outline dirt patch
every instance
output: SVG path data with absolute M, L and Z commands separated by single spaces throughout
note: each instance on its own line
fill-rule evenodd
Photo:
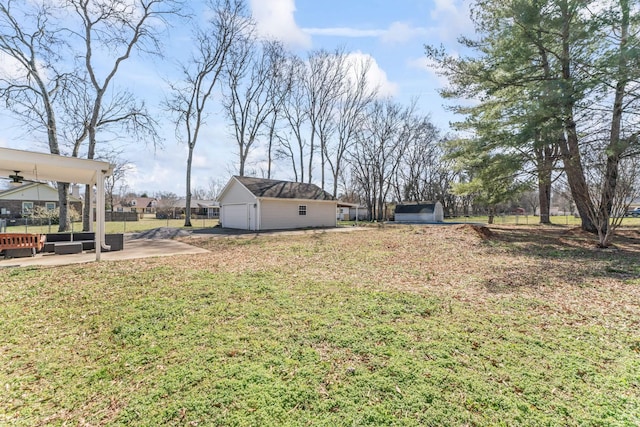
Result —
M 169 227 L 159 227 L 142 232 L 138 233 L 133 233 L 129 239 L 174 239 L 179 237 L 183 237 L 191 235 L 190 231 L 177 228 Z
M 465 225 L 460 225 L 456 227 L 457 230 L 466 231 L 471 231 L 484 240 L 485 239 L 490 239 L 494 237 L 494 234 L 488 227 L 471 224 L 463 224 Z

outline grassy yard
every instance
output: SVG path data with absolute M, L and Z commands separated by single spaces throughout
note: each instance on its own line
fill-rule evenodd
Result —
M 640 420 L 640 235 L 629 229 L 616 239 L 616 250 L 596 250 L 593 238 L 566 227 L 494 227 L 487 229 L 464 224 L 441 227 L 398 226 L 372 227 L 352 232 L 241 238 L 200 238 L 187 241 L 212 250 L 209 254 L 56 267 L 0 270 L 0 425 L 255 426 L 485 426 L 638 426 Z

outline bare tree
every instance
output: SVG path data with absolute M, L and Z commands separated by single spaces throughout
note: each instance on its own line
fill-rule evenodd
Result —
M 281 77 L 277 73 L 285 53 L 282 44 L 278 42 L 266 41 L 258 45 L 246 37 L 242 44 L 238 44 L 231 52 L 227 66 L 227 87 L 222 102 L 226 112 L 232 123 L 234 136 L 237 144 L 239 163 L 238 172 L 240 176 L 244 176 L 246 163 L 257 142 L 260 133 L 269 118 L 276 115 L 275 111 L 279 104 L 278 98 L 282 98 L 281 86 L 277 79 Z
M 206 198 L 210 200 L 216 200 L 224 188 L 227 183 L 220 179 L 210 178 L 207 185 L 206 194 Z
M 333 195 L 337 198 L 339 179 L 343 170 L 345 159 L 363 124 L 366 111 L 377 95 L 378 88 L 369 86 L 367 77 L 371 64 L 371 59 L 358 62 L 346 62 L 344 76 L 342 83 L 343 87 L 339 106 L 337 110 L 336 125 L 336 136 L 334 144 L 324 142 L 323 147 L 326 160 L 330 168 L 333 180 Z
M 414 137 L 410 121 L 414 113 L 415 103 L 405 108 L 393 101 L 388 99 L 383 101 L 376 101 L 371 105 L 351 156 L 351 162 L 356 181 L 362 186 L 367 198 L 367 203 L 373 219 L 382 220 L 385 215 L 385 207 L 388 196 L 392 188 L 392 181 L 397 172 L 409 141 Z
M 186 205 L 185 226 L 191 226 L 190 206 L 191 202 L 191 174 L 193 154 L 201 129 L 207 118 L 207 104 L 224 70 L 229 53 L 237 41 L 244 38 L 251 26 L 250 22 L 245 16 L 245 7 L 242 0 L 220 0 L 215 3 L 210 3 L 212 16 L 205 29 L 196 29 L 194 33 L 194 45 L 195 53 L 188 62 L 182 65 L 183 80 L 179 83 L 170 83 L 172 93 L 171 98 L 165 102 L 166 107 L 175 117 L 175 129 L 178 140 L 187 144 L 188 152 L 186 174 Z
M 286 159 L 290 161 L 294 175 L 294 181 L 305 182 L 305 159 L 309 145 L 305 136 L 305 128 L 308 118 L 308 114 L 306 98 L 306 92 L 304 86 L 304 76 L 307 71 L 305 64 L 299 57 L 293 55 L 289 57 L 286 76 L 289 92 L 282 105 L 282 113 L 287 123 L 289 130 L 289 134 L 281 137 L 279 147 L 276 152 L 276 156 L 281 159 Z
M 314 154 L 316 149 L 315 136 L 317 135 L 319 142 L 318 150 L 320 154 L 321 189 L 325 189 L 325 172 L 327 149 L 328 142 L 336 128 L 336 115 L 340 99 L 345 87 L 345 55 L 343 49 L 337 49 L 333 52 L 322 50 L 311 52 L 308 59 L 308 71 L 306 75 L 305 83 L 308 117 L 310 129 L 310 139 L 308 178 L 311 183 Z
M 131 92 L 126 90 L 109 91 L 108 95 L 103 98 L 99 116 L 96 125 L 96 132 L 100 131 L 101 138 L 95 143 L 108 142 L 110 146 L 105 154 L 103 149 L 100 157 L 107 158 L 115 157 L 111 152 L 115 152 L 120 149 L 111 145 L 123 134 L 138 140 L 151 141 L 156 145 L 160 140 L 157 131 L 157 121 L 148 113 L 144 101 L 136 98 Z M 70 152 L 72 157 L 79 157 L 89 134 L 88 125 L 91 121 L 95 102 L 88 78 L 79 78 L 74 81 L 65 97 L 60 100 L 64 113 L 60 117 L 60 143 Z
M 176 215 L 175 212 L 179 202 L 179 197 L 175 193 L 171 192 L 157 192 L 153 195 L 157 200 L 157 212 L 162 216 L 166 218 L 175 218 Z
M 395 180 L 395 196 L 397 200 L 421 201 L 432 201 L 441 200 L 442 195 L 437 186 L 439 180 L 440 164 L 443 154 L 439 147 L 438 131 L 428 118 L 415 116 L 409 119 L 407 137 L 408 135 L 407 147 L 403 156 Z
M 6 105 L 25 126 L 26 132 L 45 132 L 50 153 L 61 154 L 58 133 L 56 98 L 63 98 L 71 77 L 69 73 L 58 69 L 61 54 L 68 46 L 59 29 L 53 24 L 59 11 L 50 4 L 19 4 L 25 8 L 14 8 L 14 2 L 8 1 L 0 5 L 0 52 L 15 62 L 19 69 L 15 75 L 0 76 L 0 99 L 4 100 Z M 68 202 L 69 184 L 61 182 L 57 184 L 60 210 L 59 232 L 70 230 L 69 206 Z
M 88 99 L 91 110 L 85 124 L 88 141 L 87 158 L 92 159 L 96 157 L 97 132 L 105 111 L 105 97 L 123 63 L 130 58 L 135 50 L 150 54 L 160 54 L 159 23 L 163 21 L 165 16 L 179 13 L 180 2 L 173 0 L 137 0 L 129 2 L 123 2 L 119 0 L 68 0 L 80 22 L 77 29 L 72 28 L 68 29 L 83 42 L 83 51 L 79 56 L 91 87 L 91 94 Z M 83 215 L 83 227 L 86 231 L 90 228 L 91 192 L 88 185 L 85 192 L 86 197 Z M 124 112 L 125 119 L 128 113 Z M 98 74 L 102 71 L 102 77 Z M 147 121 L 149 125 L 153 121 Z
M 111 175 L 105 179 L 105 196 L 108 202 L 108 206 L 111 212 L 114 212 L 115 200 L 117 195 L 123 188 L 126 175 L 132 168 L 132 164 L 127 161 L 119 159 L 116 157 L 107 158 L 107 161 L 115 166 Z
M 271 67 L 269 76 L 271 91 L 271 95 L 269 100 L 271 113 L 265 122 L 263 126 L 267 144 L 267 169 L 266 178 L 270 179 L 272 176 L 272 169 L 274 157 L 277 157 L 277 144 L 281 137 L 281 131 L 279 127 L 279 123 L 282 116 L 283 105 L 287 97 L 290 96 L 292 81 L 287 75 L 287 64 L 288 58 L 283 46 L 280 44 L 274 46 L 271 59 Z

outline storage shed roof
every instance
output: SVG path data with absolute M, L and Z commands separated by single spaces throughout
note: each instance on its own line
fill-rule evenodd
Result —
M 335 198 L 330 194 L 313 184 L 276 180 L 266 179 L 251 177 L 245 177 L 235 176 L 235 178 L 255 196 L 260 197 L 272 198 L 295 199 L 328 200 L 335 200 Z
M 397 205 L 395 209 L 395 214 L 421 214 L 419 213 L 433 214 L 435 209 L 435 203 L 430 203 L 426 204 L 413 204 Z

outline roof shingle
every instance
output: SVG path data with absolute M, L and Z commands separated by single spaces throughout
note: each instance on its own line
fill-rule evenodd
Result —
M 294 199 L 329 200 L 335 200 L 335 198 L 330 194 L 313 184 L 285 181 L 248 177 L 235 176 L 235 178 L 251 192 L 254 196 L 259 197 Z

